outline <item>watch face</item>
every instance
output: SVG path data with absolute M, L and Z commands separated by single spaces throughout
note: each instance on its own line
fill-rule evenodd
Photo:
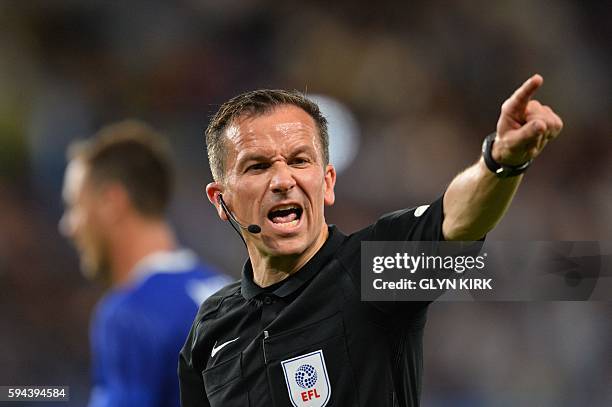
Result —
M 496 171 L 496 176 L 499 178 L 507 178 L 511 176 L 512 176 L 511 172 L 512 171 L 506 168 L 502 167 Z
M 533 160 L 529 160 L 529 161 L 521 165 L 514 167 L 501 166 L 497 171 L 495 171 L 496 175 L 500 178 L 506 178 L 515 176 L 519 175 L 523 173 L 528 169 L 531 164 Z

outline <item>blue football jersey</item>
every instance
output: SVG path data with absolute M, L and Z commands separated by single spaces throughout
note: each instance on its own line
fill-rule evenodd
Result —
M 93 363 L 93 385 L 89 407 L 154 407 L 179 407 L 179 389 L 177 373 L 178 356 L 200 304 L 209 296 L 233 280 L 199 263 L 195 255 L 186 249 L 171 252 L 157 252 L 142 259 L 130 274 L 130 282 L 109 292 L 97 306 L 91 327 L 91 343 Z

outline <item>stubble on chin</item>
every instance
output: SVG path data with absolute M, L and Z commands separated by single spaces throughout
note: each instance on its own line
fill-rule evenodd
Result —
M 91 253 L 83 253 L 81 257 L 81 270 L 83 274 L 88 280 L 101 283 L 106 287 L 111 285 L 112 281 L 111 279 L 110 262 L 104 250 L 100 250 L 98 255 Z

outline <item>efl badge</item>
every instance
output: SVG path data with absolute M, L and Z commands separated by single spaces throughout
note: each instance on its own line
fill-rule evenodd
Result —
M 292 358 L 281 362 L 291 402 L 296 407 L 308 406 L 309 407 L 322 407 L 328 404 L 331 394 L 331 389 L 322 350 L 318 350 L 310 353 Z

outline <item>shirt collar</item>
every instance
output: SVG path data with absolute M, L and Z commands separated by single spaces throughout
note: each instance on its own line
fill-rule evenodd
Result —
M 272 291 L 261 287 L 254 283 L 252 266 L 250 260 L 247 260 L 243 268 L 241 287 L 242 294 L 245 299 L 249 300 L 258 295 L 267 292 L 280 297 L 285 297 L 293 293 L 317 274 L 320 269 L 331 259 L 344 240 L 345 236 L 333 224 L 328 227 L 329 234 L 327 240 L 314 256 L 301 268 L 283 281 Z
M 149 277 L 155 274 L 162 273 L 180 273 L 194 268 L 198 262 L 197 257 L 191 250 L 184 249 L 169 251 L 157 251 L 143 257 L 134 267 L 130 273 L 129 280 L 132 284 L 136 284 L 141 283 Z

